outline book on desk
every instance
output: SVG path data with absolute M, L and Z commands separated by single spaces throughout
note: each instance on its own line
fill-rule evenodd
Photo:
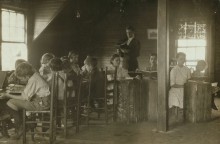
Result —
M 147 77 L 151 78 L 152 79 L 157 79 L 157 71 L 140 71 L 136 72 L 128 72 L 128 74 L 132 77 L 134 77 L 139 76 L 140 78 Z

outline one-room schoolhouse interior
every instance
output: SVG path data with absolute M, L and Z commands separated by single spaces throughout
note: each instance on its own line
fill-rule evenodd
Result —
M 220 138 L 220 12 L 220 0 L 0 0 L 0 143 L 10 144 L 14 143 L 29 144 L 35 143 L 44 144 L 135 144 L 220 144 Z

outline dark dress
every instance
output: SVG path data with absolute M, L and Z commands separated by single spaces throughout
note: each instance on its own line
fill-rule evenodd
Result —
M 104 97 L 104 74 L 101 72 L 96 68 L 92 70 L 90 74 L 90 96 L 91 100 L 90 98 L 90 103 L 92 107 L 95 107 L 95 105 L 93 104 L 97 103 L 98 105 L 98 107 L 102 107 L 104 101 L 102 100 L 95 100 L 95 98 L 99 98 Z

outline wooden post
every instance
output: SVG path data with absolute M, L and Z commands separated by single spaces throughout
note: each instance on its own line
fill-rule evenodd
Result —
M 170 0 L 158 0 L 158 14 L 157 23 L 158 35 L 157 44 L 158 64 L 158 105 L 157 128 L 158 131 L 166 132 L 168 128 L 168 119 L 167 115 L 168 111 L 168 94 L 169 74 L 169 33 L 168 14 L 168 1 Z

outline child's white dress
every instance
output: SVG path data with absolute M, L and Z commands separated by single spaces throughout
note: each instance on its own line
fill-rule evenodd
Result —
M 190 69 L 184 66 L 183 67 L 179 67 L 178 65 L 176 66 L 171 70 L 170 77 L 170 86 L 175 85 L 173 84 L 184 85 L 187 81 L 187 80 L 191 78 L 191 76 Z M 169 108 L 171 108 L 173 106 L 180 107 L 178 108 L 183 108 L 183 102 L 184 92 L 184 88 L 174 88 L 172 86 L 169 92 Z

